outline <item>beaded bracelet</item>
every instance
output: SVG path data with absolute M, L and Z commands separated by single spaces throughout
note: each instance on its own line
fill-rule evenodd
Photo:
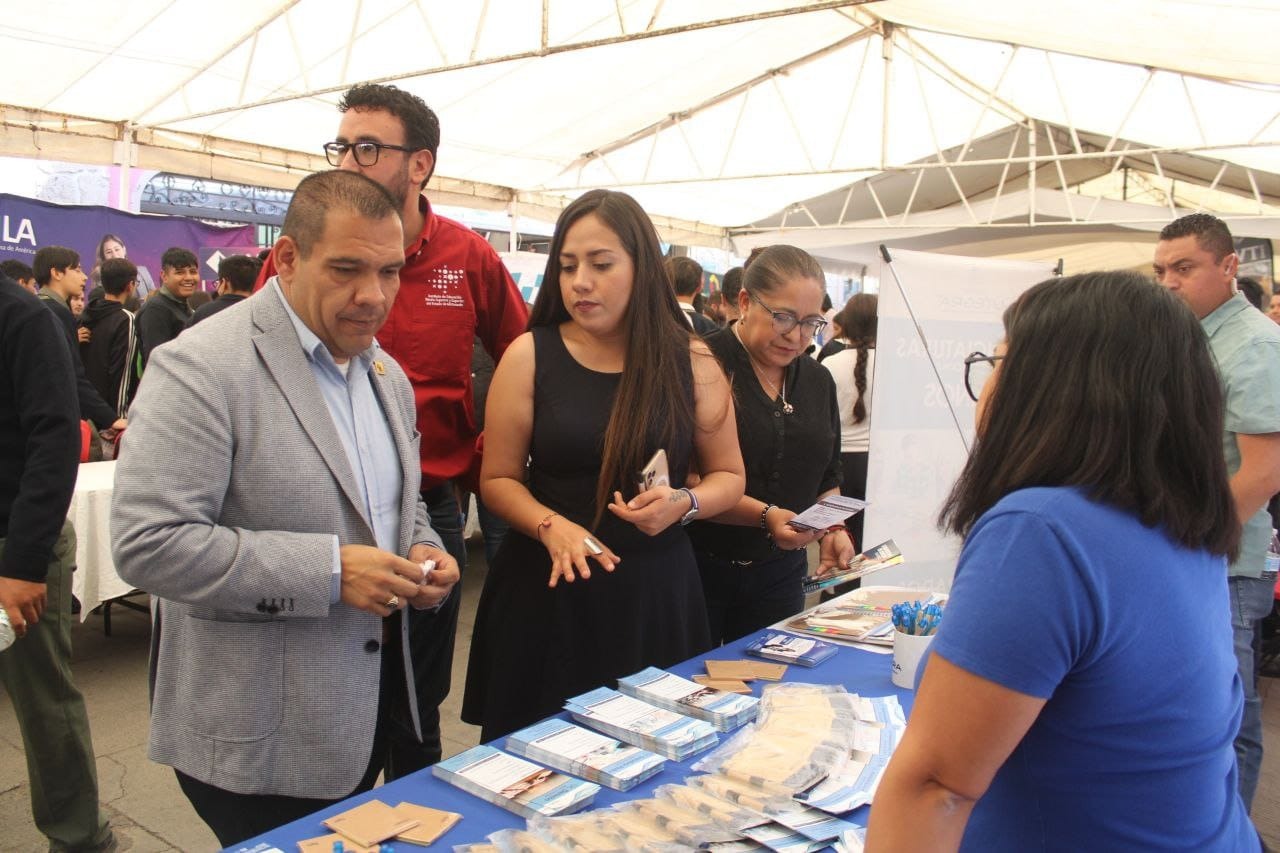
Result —
M 770 510 L 778 508 L 772 504 L 767 504 L 760 515 L 760 526 L 765 532 L 766 538 L 772 545 L 773 541 L 773 538 L 767 527 L 767 514 Z

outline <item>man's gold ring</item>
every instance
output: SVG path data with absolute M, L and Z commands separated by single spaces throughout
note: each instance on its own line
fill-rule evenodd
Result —
M 393 595 L 386 603 L 386 607 L 390 609 L 397 609 L 399 605 L 400 601 L 398 595 Z

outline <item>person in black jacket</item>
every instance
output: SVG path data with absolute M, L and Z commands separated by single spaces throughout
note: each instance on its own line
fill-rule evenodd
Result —
M 124 418 L 136 387 L 134 364 L 137 340 L 134 314 L 125 307 L 136 291 L 137 266 L 126 258 L 109 258 L 100 267 L 102 295 L 91 300 L 81 316 L 81 326 L 91 331 L 89 340 L 80 344 L 80 353 L 87 376 L 103 399 L 114 405 L 117 414 Z
M 198 263 L 194 253 L 185 248 L 171 247 L 162 255 L 161 286 L 146 302 L 138 313 L 137 320 L 144 369 L 152 351 L 157 347 L 174 339 L 183 331 L 192 312 L 186 301 L 195 291 L 200 281 Z
M 79 354 L 76 324 L 67 302 L 71 294 L 81 292 L 87 277 L 81 268 L 79 256 L 74 250 L 60 246 L 47 246 L 38 250 L 33 260 L 33 271 L 40 288 L 37 296 L 53 314 L 63 330 L 75 377 L 80 418 L 91 421 L 100 431 L 123 430 L 127 425 L 126 420 L 118 416 L 115 409 L 106 403 L 86 376 Z
M 667 258 L 664 265 L 674 288 L 677 301 L 691 327 L 701 336 L 705 336 L 719 329 L 715 322 L 701 314 L 695 306 L 695 300 L 702 288 L 703 268 L 691 258 L 681 256 Z
M 0 653 L 0 682 L 10 698 L 19 724 L 27 760 L 33 817 L 39 830 L 49 839 L 51 850 L 104 851 L 115 850 L 116 840 L 99 810 L 95 758 L 84 701 L 70 677 L 71 577 L 75 554 L 75 533 L 66 518 L 77 475 L 79 420 L 73 359 L 64 340 L 66 332 L 32 294 L 0 274 L 0 602 L 18 638 L 12 647 Z
M 211 301 L 197 308 L 186 324 L 188 328 L 242 301 L 252 295 L 260 264 L 257 260 L 246 255 L 235 255 L 222 258 L 219 264 L 218 296 Z

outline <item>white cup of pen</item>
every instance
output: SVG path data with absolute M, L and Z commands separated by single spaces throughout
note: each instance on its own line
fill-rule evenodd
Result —
M 942 616 L 942 608 L 938 603 L 924 604 L 918 601 L 895 604 L 892 608 L 894 631 L 892 683 L 901 688 L 914 689 L 918 669 L 936 632 Z

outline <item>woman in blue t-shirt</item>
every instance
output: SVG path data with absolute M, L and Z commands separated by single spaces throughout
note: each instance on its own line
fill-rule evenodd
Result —
M 1229 617 L 1225 561 L 1240 539 L 1222 452 L 1222 396 L 1207 345 L 1194 315 L 1170 293 L 1135 274 L 1114 271 L 1050 280 L 1027 290 L 1004 314 L 1005 339 L 990 357 L 978 352 L 966 359 L 966 378 L 977 401 L 977 443 L 941 514 L 941 524 L 965 538 L 948 606 L 920 685 L 908 729 L 876 795 L 867 843 L 868 851 L 1137 850 L 1258 851 L 1260 844 L 1238 794 L 1233 743 L 1242 710 Z M 977 395 L 975 365 L 995 368 Z

